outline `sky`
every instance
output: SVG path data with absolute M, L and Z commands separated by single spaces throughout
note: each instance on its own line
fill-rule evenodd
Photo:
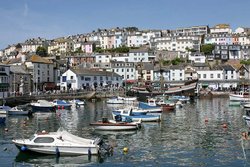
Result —
M 134 26 L 140 29 L 173 29 L 192 26 L 205 25 L 212 27 L 217 24 L 223 23 L 230 24 L 233 30 L 238 27 L 250 27 L 250 1 L 246 0 L 159 0 L 0 0 L 0 50 L 5 48 L 9 45 L 16 44 L 30 38 L 35 38 L 39 37 L 49 39 L 53 39 L 59 37 L 71 35 L 88 33 L 99 28 L 107 29 L 117 27 L 123 27 Z

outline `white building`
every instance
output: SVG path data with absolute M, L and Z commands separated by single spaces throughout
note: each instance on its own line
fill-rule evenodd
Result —
M 232 33 L 232 29 L 231 29 L 229 24 L 219 24 L 215 26 L 211 28 L 210 27 L 210 32 L 211 34 L 216 33 L 227 33 L 231 34 Z
M 133 81 L 137 79 L 136 76 L 136 72 L 135 63 L 131 62 L 117 61 L 112 61 L 111 64 L 111 68 L 113 72 L 119 74 L 117 75 L 121 76 L 124 81 L 127 80 Z
M 190 52 L 188 58 L 188 60 L 194 63 L 205 63 L 206 59 L 205 55 L 201 53 L 197 52 L 193 53 Z
M 183 52 L 187 51 L 187 48 L 191 49 L 195 49 L 195 50 L 199 51 L 201 43 L 201 37 L 199 36 L 176 36 L 172 34 L 168 34 L 170 35 L 164 37 L 154 38 L 155 39 L 151 40 L 152 44 L 150 44 L 158 50 L 178 51 L 182 51 Z
M 180 66 L 170 66 L 170 81 L 184 81 L 185 79 L 185 71 L 184 67 Z
M 60 86 L 61 90 L 73 90 L 86 89 L 90 88 L 93 89 L 97 87 L 107 86 L 114 87 L 118 87 L 122 86 L 122 77 L 115 73 L 106 71 L 95 71 L 87 69 L 68 69 L 61 77 L 61 82 Z
M 98 54 L 94 55 L 95 57 L 95 62 L 98 63 L 110 63 L 111 58 L 112 60 L 112 55 L 108 54 Z

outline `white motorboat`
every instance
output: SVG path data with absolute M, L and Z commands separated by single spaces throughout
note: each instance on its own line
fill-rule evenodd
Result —
M 135 130 L 140 128 L 141 127 L 141 123 L 140 119 L 138 122 L 129 122 L 112 120 L 108 120 L 107 118 L 103 118 L 102 120 L 94 123 L 89 124 L 95 128 L 95 130 L 106 130 L 111 131 L 111 130 L 115 131 L 130 130 Z
M 242 91 L 237 94 L 236 93 L 234 94 L 229 94 L 229 97 L 230 101 L 249 101 L 250 98 L 249 93 L 247 93 Z
M 85 102 L 78 99 L 72 99 L 74 100 L 70 100 L 69 102 L 74 105 L 79 106 L 84 106 L 85 104 Z
M 110 98 L 107 100 L 107 104 L 124 104 L 124 100 L 116 98 Z
M 128 101 L 132 101 L 132 102 L 137 100 L 137 97 L 124 97 L 118 96 L 117 99 L 120 100 Z
M 39 101 L 30 103 L 33 112 L 38 112 L 36 111 L 41 112 L 55 112 L 55 105 L 52 103 L 46 100 L 37 100 Z
M 161 121 L 161 114 L 157 115 L 147 115 L 149 114 L 143 115 L 133 115 L 131 110 L 129 111 L 123 110 L 122 109 L 120 113 L 116 112 L 112 112 L 112 113 L 114 120 L 117 115 L 121 115 L 122 117 L 126 119 L 130 119 L 135 122 L 141 120 L 139 121 L 146 122 L 156 122 Z
M 67 155 L 81 155 L 98 154 L 100 148 L 103 143 L 98 137 L 96 140 L 82 138 L 74 135 L 60 128 L 57 132 L 52 132 L 48 133 L 44 131 L 43 132 L 34 134 L 30 139 L 20 139 L 12 140 L 15 145 L 22 151 L 30 151 L 44 154 Z
M 8 115 L 31 115 L 32 113 L 32 111 L 23 109 L 22 107 L 18 106 L 12 108 L 8 111 Z

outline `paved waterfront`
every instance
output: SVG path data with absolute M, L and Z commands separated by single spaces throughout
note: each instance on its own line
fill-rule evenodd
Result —
M 112 132 L 100 133 L 94 132 L 88 124 L 107 116 L 111 118 L 111 111 L 113 106 L 107 105 L 104 101 L 90 102 L 83 108 L 73 109 L 69 111 L 60 110 L 61 116 L 55 113 L 45 114 L 35 114 L 33 118 L 23 117 L 7 117 L 6 124 L 0 126 L 0 166 L 32 166 L 36 165 L 43 166 L 53 166 L 59 164 L 65 164 L 69 166 L 152 166 L 249 166 L 250 158 L 250 151 L 246 151 L 246 160 L 244 158 L 240 140 L 241 131 L 247 129 L 242 118 L 243 112 L 241 107 L 229 107 L 229 102 L 228 98 L 214 98 L 212 99 L 203 99 L 186 105 L 181 109 L 177 109 L 175 112 L 163 113 L 163 119 L 161 123 L 144 123 L 142 129 L 136 131 L 121 133 Z M 108 142 L 114 146 L 114 152 L 113 156 L 99 158 L 93 155 L 89 160 L 87 156 L 71 157 L 61 157 L 58 159 L 54 156 L 41 156 L 29 155 L 19 152 L 11 142 L 11 138 L 22 137 L 30 137 L 37 129 L 42 130 L 44 129 L 54 131 L 61 125 L 71 133 L 88 138 L 103 137 L 106 142 Z M 126 155 L 122 152 L 124 147 L 128 147 L 129 151 Z M 223 128 L 223 123 L 227 123 L 227 128 Z M 204 122 L 207 117 L 208 122 Z

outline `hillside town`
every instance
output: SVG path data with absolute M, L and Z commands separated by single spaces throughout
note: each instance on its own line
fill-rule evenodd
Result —
M 165 89 L 171 84 L 178 84 L 187 81 L 199 79 L 199 87 L 207 87 L 213 90 L 222 90 L 235 89 L 242 85 L 246 84 L 250 78 L 249 57 L 250 59 L 250 28 L 240 27 L 234 30 L 232 30 L 229 24 L 219 24 L 212 27 L 206 26 L 197 26 L 178 28 L 174 30 L 141 30 L 136 27 L 126 27 L 122 28 L 118 27 L 109 29 L 97 29 L 92 32 L 53 39 L 36 38 L 28 39 L 26 41 L 10 45 L 0 51 L 1 64 L 0 87 L 0 98 L 16 95 L 28 95 L 33 93 L 51 91 L 62 91 L 94 90 L 100 88 L 111 88 L 118 89 L 122 87 L 126 84 L 137 84 L 142 81 L 158 90 L 160 86 L 161 80 Z

